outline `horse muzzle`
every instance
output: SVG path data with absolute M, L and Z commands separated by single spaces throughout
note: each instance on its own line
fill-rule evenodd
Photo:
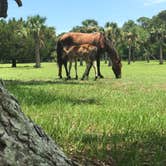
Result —
M 121 75 L 116 75 L 116 79 L 120 79 L 121 77 Z

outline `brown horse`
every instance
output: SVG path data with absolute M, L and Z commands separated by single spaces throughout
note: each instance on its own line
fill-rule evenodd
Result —
M 114 73 L 116 78 L 121 78 L 121 69 L 122 65 L 121 64 L 121 60 L 112 44 L 111 40 L 107 39 L 103 34 L 98 32 L 94 33 L 84 33 L 70 32 L 65 34 L 60 37 L 57 43 L 57 60 L 59 68 L 59 77 L 62 78 L 62 65 L 64 65 L 66 72 L 66 74 L 69 79 L 70 76 L 67 67 L 67 59 L 63 59 L 62 57 L 63 49 L 64 47 L 68 47 L 76 45 L 86 44 L 90 44 L 96 46 L 97 48 L 97 53 L 96 57 L 97 65 L 97 69 L 98 77 L 103 77 L 100 72 L 100 58 L 102 54 L 102 53 L 106 51 L 108 54 L 108 55 L 112 61 L 112 69 Z
M 92 65 L 93 65 L 95 73 L 95 81 L 97 78 L 97 73 L 95 60 L 96 60 L 97 51 L 97 47 L 93 45 L 87 44 L 83 44 L 81 45 L 66 47 L 62 48 L 64 49 L 62 58 L 65 59 L 70 62 L 69 69 L 69 76 L 70 78 L 70 73 L 72 65 L 73 60 L 75 63 L 75 69 L 76 75 L 76 79 L 78 79 L 77 68 L 77 60 L 80 59 L 84 60 L 86 61 L 86 65 L 87 65 L 86 69 L 82 77 L 82 81 L 83 80 L 86 78 L 84 77 L 88 78 L 89 72 Z

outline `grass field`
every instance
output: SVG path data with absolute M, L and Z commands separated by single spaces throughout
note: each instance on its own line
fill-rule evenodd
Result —
M 115 162 L 118 166 L 162 166 L 166 165 L 166 64 L 160 65 L 156 62 L 151 62 L 148 64 L 145 62 L 137 62 L 130 65 L 123 61 L 122 79 L 115 79 L 112 70 L 102 62 L 101 71 L 106 78 L 94 81 L 94 74 L 92 70 L 88 81 L 73 80 L 67 81 L 64 79 L 60 81 L 57 77 L 57 67 L 55 63 L 43 63 L 41 69 L 37 69 L 33 68 L 33 64 L 21 64 L 15 69 L 10 68 L 10 64 L 0 65 L 0 77 L 6 81 L 6 85 L 9 91 L 13 93 L 19 100 L 23 111 L 37 123 L 44 128 L 47 133 L 59 144 L 70 157 L 75 156 L 79 158 L 90 158 L 93 160 L 98 159 L 108 164 L 112 157 Z M 79 67 L 80 78 L 85 67 Z

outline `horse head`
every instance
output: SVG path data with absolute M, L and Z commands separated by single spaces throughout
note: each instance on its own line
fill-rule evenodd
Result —
M 112 62 L 112 69 L 114 73 L 116 78 L 121 78 L 121 67 L 122 69 L 121 59 L 116 50 L 113 46 L 112 41 L 108 39 L 106 39 L 106 51 Z
M 15 0 L 18 6 L 21 7 L 22 5 L 22 1 L 20 0 Z
M 121 78 L 121 67 L 122 69 L 121 59 L 119 58 L 120 59 L 112 60 L 112 69 L 114 73 L 116 78 L 119 79 L 117 78 Z

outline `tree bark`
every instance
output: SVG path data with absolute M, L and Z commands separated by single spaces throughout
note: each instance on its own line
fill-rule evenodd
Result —
M 4 87 L 1 80 L 0 82 L 0 165 L 7 166 L 15 166 L 13 165 L 22 166 L 67 166 L 78 165 L 66 157 L 65 155 L 49 136 L 47 136 L 45 132 L 31 120 L 27 117 L 24 114 L 21 110 L 21 108 L 16 98 L 7 91 Z

